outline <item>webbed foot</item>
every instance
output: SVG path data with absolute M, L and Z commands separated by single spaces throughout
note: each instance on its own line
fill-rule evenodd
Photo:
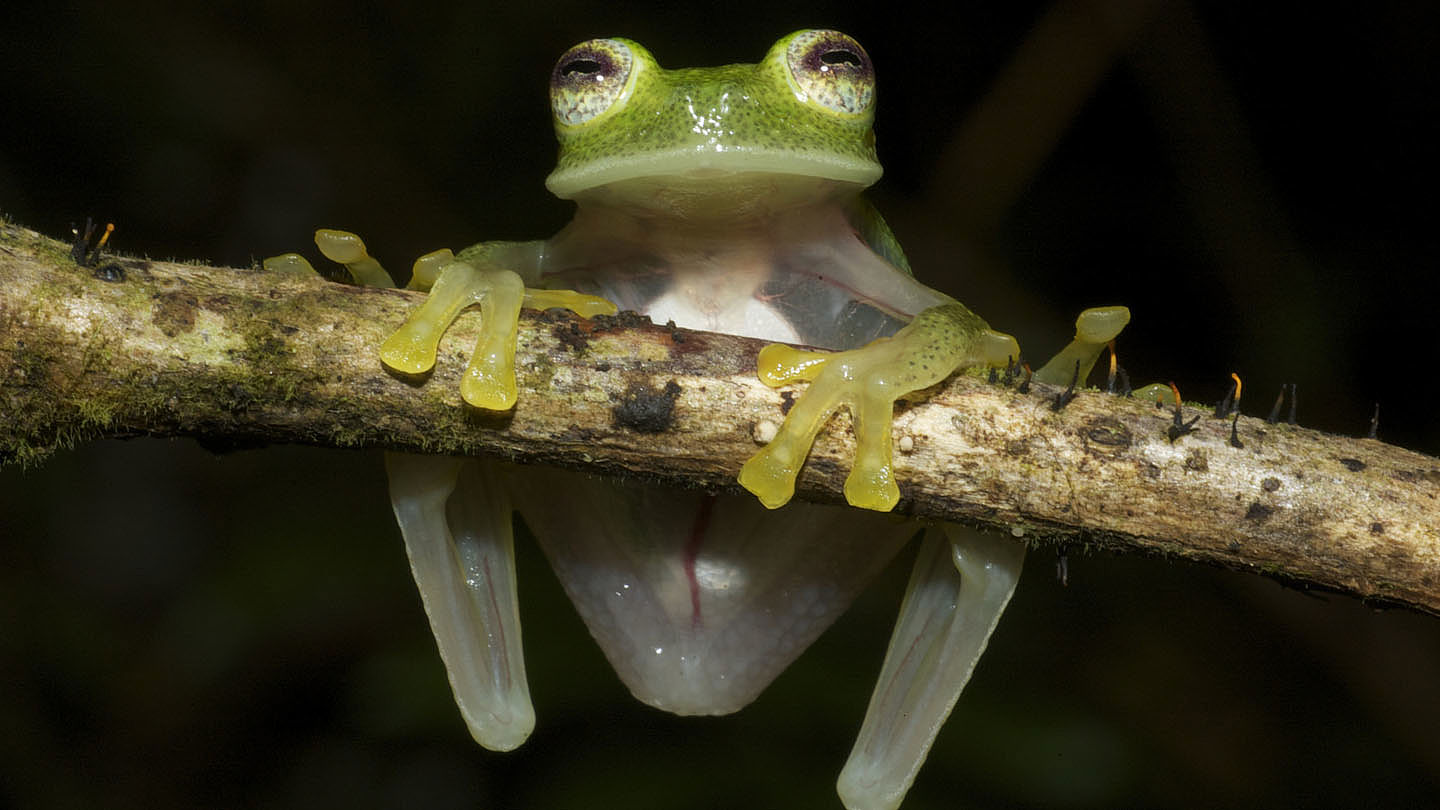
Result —
M 811 383 L 787 416 L 776 438 L 743 465 L 737 480 L 768 508 L 779 508 L 792 498 L 796 477 L 821 427 L 841 407 L 851 410 L 857 442 L 855 460 L 844 487 L 847 500 L 851 505 L 886 512 L 898 502 L 899 492 L 892 471 L 891 429 L 895 399 L 941 381 L 958 368 L 981 364 L 1002 365 L 1018 356 L 1018 347 L 1012 337 L 990 330 L 984 321 L 957 302 L 925 310 L 892 337 L 879 339 L 859 349 L 834 353 L 805 351 L 779 344 L 768 345 L 760 352 L 758 372 L 763 382 L 773 387 L 800 381 Z

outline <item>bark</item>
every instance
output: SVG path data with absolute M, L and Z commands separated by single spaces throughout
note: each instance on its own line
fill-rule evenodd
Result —
M 445 339 L 435 373 L 422 380 L 404 380 L 381 368 L 375 348 L 417 302 L 419 293 L 357 287 L 305 276 L 108 256 L 83 268 L 70 259 L 70 247 L 9 223 L 0 224 L 0 463 L 36 464 L 52 451 L 102 436 L 191 436 L 214 448 L 279 443 L 496 456 L 684 487 L 735 490 L 734 476 L 765 424 L 777 425 L 799 389 L 768 390 L 753 375 L 759 340 L 655 326 L 635 317 L 580 319 L 557 313 L 524 313 L 518 347 L 520 405 L 505 415 L 478 413 L 458 400 L 458 379 L 477 334 L 477 316 L 463 316 Z M 1084 391 L 1057 413 L 1052 390 L 1038 384 L 1030 394 L 961 374 L 896 412 L 896 473 L 904 496 L 896 512 L 999 529 L 1027 541 L 1160 554 L 1268 574 L 1305 585 L 1440 615 L 1440 460 L 1393 446 L 1241 417 L 1238 429 L 1243 448 L 1230 445 L 1230 422 L 1202 417 L 1193 433 L 1170 440 L 1171 412 L 1131 400 Z M 798 485 L 798 498 L 838 503 L 854 440 L 844 413 L 821 434 Z

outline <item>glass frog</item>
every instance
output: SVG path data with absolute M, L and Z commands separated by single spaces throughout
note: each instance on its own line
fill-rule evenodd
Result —
M 524 741 L 535 724 L 523 664 L 511 535 L 512 508 L 529 524 L 590 631 L 631 693 L 654 707 L 684 715 L 721 715 L 743 708 L 816 638 L 923 525 L 885 514 L 900 497 L 890 468 L 893 401 L 970 365 L 1003 365 L 1020 354 L 1017 346 L 955 300 L 916 281 L 890 229 L 860 193 L 881 176 L 872 129 L 876 88 L 870 58 L 855 40 L 837 31 L 804 30 L 779 39 L 759 63 L 665 71 L 642 45 L 625 39 L 592 39 L 562 54 L 550 76 L 550 98 L 561 151 L 547 188 L 577 205 L 573 220 L 550 240 L 523 243 L 489 242 L 421 257 L 410 286 L 430 294 L 380 350 L 386 367 L 412 376 L 432 369 L 439 339 L 463 309 L 478 304 L 484 333 L 461 383 L 462 397 L 475 408 L 504 410 L 515 405 L 513 358 L 519 309 L 566 306 L 586 316 L 625 308 L 682 327 L 819 347 L 825 353 L 772 344 L 760 355 L 761 377 L 772 385 L 810 382 L 777 434 L 739 473 L 739 482 L 756 496 L 655 489 L 556 470 L 441 457 L 389 456 L 393 505 L 455 696 L 474 738 L 487 749 L 510 750 Z M 1015 588 L 1025 546 L 1011 539 L 945 524 L 927 530 L 867 714 L 837 788 L 851 810 L 898 807 Z M 815 434 L 842 407 L 852 412 L 857 457 L 845 490 L 852 507 L 787 502 Z M 1114 307 L 1083 313 L 1076 341 L 1036 376 L 1062 384 L 1087 373 L 1102 348 L 1126 324 L 1128 311 Z M 322 230 L 316 238 L 326 256 L 348 265 L 362 283 L 389 283 L 354 235 Z

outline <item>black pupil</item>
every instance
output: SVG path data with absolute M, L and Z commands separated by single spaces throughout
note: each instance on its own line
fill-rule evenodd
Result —
M 602 69 L 602 65 L 596 60 L 584 58 L 577 58 L 567 63 L 561 71 L 562 75 L 585 74 L 589 75 L 599 73 Z
M 850 50 L 833 50 L 827 51 L 821 55 L 821 61 L 826 64 L 830 65 L 847 64 L 854 67 L 861 67 L 861 61 L 858 55 Z

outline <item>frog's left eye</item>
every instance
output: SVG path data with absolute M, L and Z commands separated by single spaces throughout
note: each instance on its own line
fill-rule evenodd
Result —
M 572 47 L 559 58 L 552 72 L 550 90 L 552 109 L 557 122 L 572 126 L 590 121 L 613 107 L 626 96 L 635 68 L 634 54 L 626 43 L 615 39 L 594 39 Z
M 841 32 L 829 30 L 813 30 L 800 33 L 793 38 L 786 51 L 786 62 L 794 83 L 806 99 L 832 111 L 856 115 L 866 113 L 873 104 L 875 81 L 873 66 L 868 55 L 856 40 Z

